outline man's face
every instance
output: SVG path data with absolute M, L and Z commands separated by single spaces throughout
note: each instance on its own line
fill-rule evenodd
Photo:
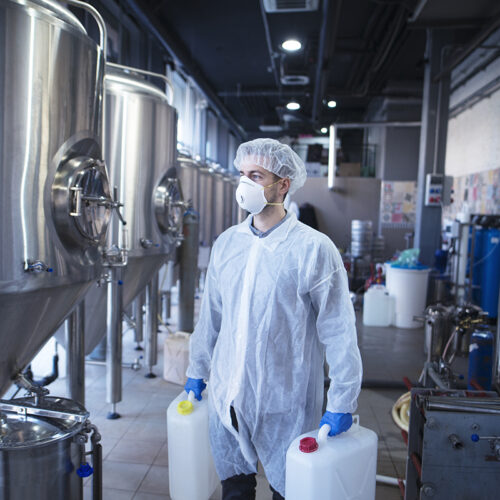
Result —
M 240 168 L 240 176 L 245 176 L 262 186 L 271 186 L 265 189 L 265 196 L 268 202 L 273 203 L 282 202 L 286 193 L 289 188 L 289 179 L 282 179 L 271 172 L 257 165 L 250 163 L 243 163 Z

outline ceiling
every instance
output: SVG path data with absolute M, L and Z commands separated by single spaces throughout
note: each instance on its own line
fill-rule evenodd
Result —
M 382 96 L 414 99 L 420 97 L 423 81 L 426 28 L 453 29 L 460 33 L 461 42 L 455 49 L 460 51 L 500 12 L 500 2 L 493 0 L 321 0 L 315 11 L 269 13 L 265 11 L 264 0 L 182 0 L 137 0 L 137 4 L 160 31 L 175 54 L 177 63 L 207 88 L 222 111 L 234 119 L 249 137 L 273 135 L 261 127 L 272 125 L 282 127 L 276 134 L 310 134 L 333 122 L 361 121 L 371 100 Z M 281 50 L 281 44 L 287 37 L 301 40 L 302 49 L 293 55 Z M 307 77 L 308 83 L 304 85 L 283 85 L 282 76 L 298 76 Z M 302 105 L 299 111 L 288 111 L 285 106 L 292 99 Z M 275 0 L 275 3 L 303 3 L 307 0 Z M 336 108 L 330 109 L 325 105 L 330 98 L 337 102 Z

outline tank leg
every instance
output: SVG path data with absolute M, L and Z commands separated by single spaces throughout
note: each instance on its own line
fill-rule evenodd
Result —
M 159 285 L 158 278 L 158 272 L 147 286 L 146 291 L 146 350 L 145 355 L 148 372 L 145 376 L 147 378 L 155 378 L 156 376 L 153 372 L 153 366 L 157 365 L 158 333 L 158 289 Z
M 107 338 L 106 361 L 107 402 L 112 404 L 112 411 L 108 413 L 107 418 L 112 419 L 120 418 L 120 414 L 116 412 L 116 404 L 122 400 L 122 328 L 123 306 L 123 290 L 121 278 L 121 268 L 112 266 L 109 270 L 109 276 L 107 292 Z

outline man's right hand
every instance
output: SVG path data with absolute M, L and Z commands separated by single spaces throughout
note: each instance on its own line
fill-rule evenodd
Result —
M 195 397 L 198 401 L 202 401 L 202 394 L 201 396 L 202 391 L 206 388 L 206 384 L 204 383 L 203 379 L 198 379 L 188 378 L 184 388 L 188 394 L 189 396 L 189 392 L 193 390 Z

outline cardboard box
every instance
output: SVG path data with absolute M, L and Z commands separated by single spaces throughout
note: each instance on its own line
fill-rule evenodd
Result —
M 164 342 L 164 367 L 163 376 L 164 380 L 184 386 L 187 380 L 187 378 L 185 374 L 189 363 L 189 344 L 190 334 L 185 332 L 178 332 L 168 336 Z
M 343 162 L 338 165 L 337 176 L 342 177 L 361 177 L 361 163 L 349 163 Z

